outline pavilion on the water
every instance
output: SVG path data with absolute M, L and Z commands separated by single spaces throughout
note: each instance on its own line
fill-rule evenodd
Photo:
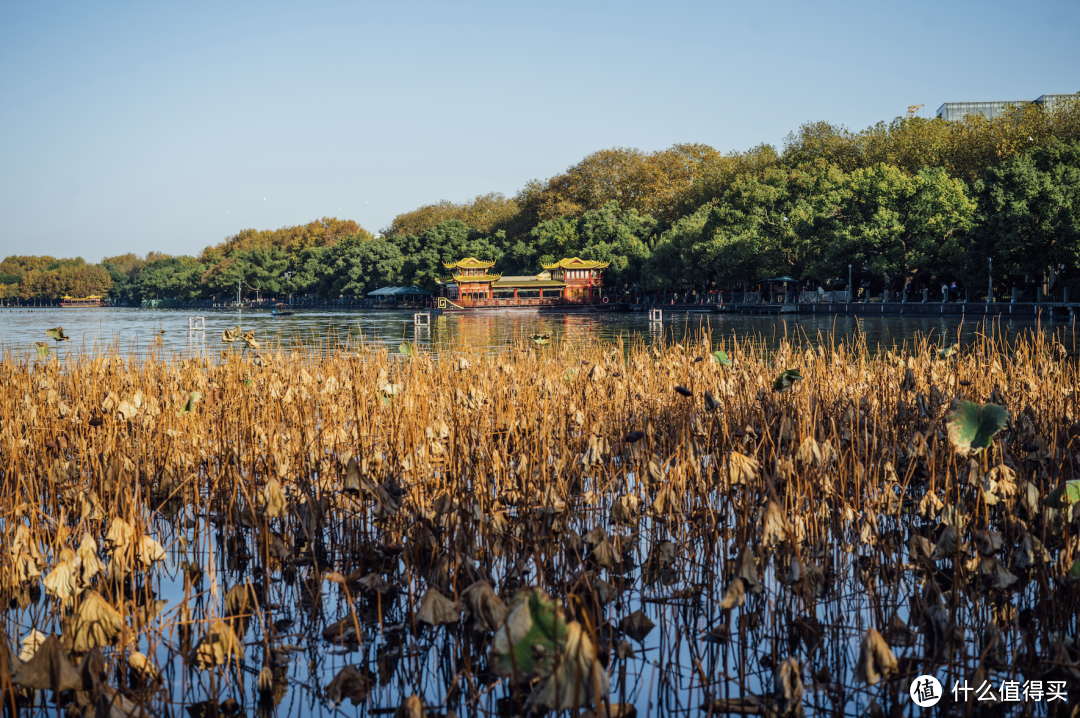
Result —
M 544 271 L 534 276 L 507 276 L 487 272 L 496 264 L 471 257 L 443 265 L 452 272 L 452 279 L 440 280 L 443 296 L 464 306 L 524 306 L 566 304 L 590 304 L 601 300 L 602 271 L 610 265 L 606 262 L 585 260 L 575 257 L 541 265 Z

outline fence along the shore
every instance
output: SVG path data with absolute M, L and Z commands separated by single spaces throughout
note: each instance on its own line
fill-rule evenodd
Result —
M 816 291 L 802 291 L 800 294 L 800 301 L 804 303 L 847 303 L 849 300 L 849 290 L 820 292 Z

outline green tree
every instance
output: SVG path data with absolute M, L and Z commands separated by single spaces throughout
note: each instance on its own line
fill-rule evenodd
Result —
M 848 263 L 864 269 L 872 275 L 885 278 L 910 276 L 921 269 L 946 274 L 959 272 L 960 268 L 955 262 L 962 235 L 970 227 L 976 203 L 969 197 L 964 182 L 950 177 L 943 168 L 924 169 L 912 177 L 895 167 L 880 164 L 870 168 L 856 170 L 847 175 L 838 209 L 823 224 L 820 239 L 824 244 L 819 258 L 810 268 L 811 276 L 822 278 L 845 275 Z
M 490 193 L 459 204 L 444 200 L 436 204 L 426 205 L 412 211 L 401 214 L 395 217 L 390 227 L 383 230 L 382 234 L 386 236 L 411 234 L 417 236 L 445 221 L 455 219 L 460 220 L 468 226 L 486 234 L 493 234 L 501 229 L 505 230 L 516 219 L 519 209 L 515 199 L 505 197 L 499 193 Z
M 985 283 L 988 257 L 992 257 L 996 276 L 1027 275 L 1040 278 L 1064 264 L 1068 269 L 1080 266 L 1080 142 L 1066 143 L 1054 139 L 1046 146 L 1012 158 L 1001 165 L 988 170 L 985 180 L 976 183 L 974 191 L 978 199 L 977 220 L 962 254 L 966 262 L 966 280 Z
M 187 301 L 199 298 L 202 289 L 200 279 L 206 267 L 190 255 L 151 260 L 131 277 L 129 293 L 133 302 L 150 299 L 176 299 Z
M 247 297 L 252 293 L 276 295 L 285 285 L 284 273 L 289 265 L 285 251 L 279 247 L 263 245 L 235 252 L 230 256 L 205 271 L 201 278 L 201 282 L 208 291 L 219 296 L 233 296 L 239 282 L 242 297 Z
M 765 167 L 759 172 L 743 174 L 733 179 L 710 221 L 717 230 L 724 229 L 727 243 L 742 250 L 755 245 L 761 256 L 756 261 L 758 272 L 771 275 L 785 274 L 798 278 L 804 274 L 808 264 L 820 255 L 821 245 L 816 239 L 822 222 L 835 215 L 844 193 L 845 176 L 836 166 L 818 159 L 793 167 L 781 165 Z M 766 278 L 759 275 L 748 279 Z
M 320 283 L 325 275 L 330 271 L 327 265 L 330 249 L 326 247 L 308 247 L 298 251 L 292 255 L 288 271 L 290 275 L 286 281 L 283 291 L 298 294 L 315 294 L 320 292 Z
M 530 231 L 531 255 L 537 262 L 524 272 L 531 273 L 539 271 L 537 264 L 549 264 L 564 258 L 576 256 L 585 259 L 609 262 L 609 268 L 603 273 L 606 285 L 628 286 L 640 281 L 641 269 L 650 252 L 649 243 L 655 240 L 656 219 L 638 213 L 636 209 L 621 210 L 618 201 L 610 201 L 598 209 L 587 211 L 577 218 L 565 216 L 543 222 Z M 524 255 L 516 244 L 512 251 L 517 256 Z
M 503 256 L 503 250 L 500 246 L 505 235 L 496 240 L 484 236 L 478 231 L 470 228 L 462 221 L 455 219 L 442 222 L 419 235 L 396 235 L 390 238 L 405 257 L 401 271 L 403 284 L 417 286 L 432 290 L 437 288 L 437 279 L 449 275 L 443 264 L 470 257 L 497 262 Z
M 607 285 L 628 287 L 640 282 L 642 268 L 650 253 L 648 243 L 653 237 L 658 221 L 652 217 L 640 214 L 633 208 L 620 212 L 619 202 L 611 201 L 598 210 L 586 212 L 578 222 L 578 233 L 581 238 L 581 258 L 609 262 L 609 267 L 604 273 L 604 280 Z
M 382 237 L 366 240 L 350 236 L 330 249 L 328 259 L 328 272 L 322 279 L 322 294 L 328 298 L 335 298 L 342 295 L 362 298 L 369 292 L 382 286 L 397 285 L 404 258 L 399 248 L 392 242 Z

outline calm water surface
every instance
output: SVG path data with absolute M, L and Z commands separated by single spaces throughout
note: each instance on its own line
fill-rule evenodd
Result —
M 723 337 L 752 337 L 771 346 L 786 336 L 801 336 L 815 343 L 845 340 L 861 332 L 870 348 L 900 345 L 917 336 L 929 336 L 937 343 L 943 335 L 947 343 L 972 340 L 988 328 L 981 315 L 962 322 L 956 317 L 887 316 L 866 318 L 842 315 L 720 315 L 701 313 L 666 313 L 662 324 L 650 323 L 645 312 L 618 314 L 542 314 L 518 312 L 454 314 L 431 318 L 430 326 L 415 326 L 412 311 L 310 311 L 276 319 L 267 312 L 206 312 L 205 331 L 190 332 L 187 325 L 196 312 L 180 311 L 121 309 L 0 310 L 0 349 L 17 354 L 34 351 L 34 341 L 50 341 L 44 330 L 61 325 L 72 341 L 57 347 L 63 355 L 115 349 L 124 354 L 215 353 L 226 346 L 220 341 L 221 331 L 238 325 L 254 331 L 262 344 L 324 349 L 362 340 L 395 347 L 403 341 L 413 341 L 422 348 L 475 347 L 492 350 L 536 333 L 551 334 L 555 340 L 610 342 L 637 338 L 679 340 L 687 333 L 707 328 L 717 340 Z M 990 320 L 995 331 L 1011 336 L 1040 328 L 1055 332 L 1068 348 L 1075 344 L 1074 325 L 1065 321 L 1047 322 L 1004 317 Z

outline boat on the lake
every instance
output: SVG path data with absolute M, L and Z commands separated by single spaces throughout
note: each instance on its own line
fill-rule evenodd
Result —
M 281 303 L 278 303 L 271 308 L 271 315 L 277 317 L 291 316 L 295 313 L 287 309 L 285 304 Z
M 511 276 L 489 273 L 495 262 L 470 257 L 443 265 L 451 272 L 451 278 L 438 280 L 440 287 L 437 305 L 442 311 L 527 310 L 543 312 L 597 312 L 628 311 L 630 306 L 603 294 L 602 271 L 609 266 L 608 262 L 585 260 L 575 257 L 560 260 L 552 264 L 541 264 L 543 271 L 536 275 Z
M 65 295 L 62 300 L 59 306 L 67 308 L 90 307 L 98 307 L 102 306 L 102 297 L 99 295 L 91 295 L 87 297 L 75 298 Z

